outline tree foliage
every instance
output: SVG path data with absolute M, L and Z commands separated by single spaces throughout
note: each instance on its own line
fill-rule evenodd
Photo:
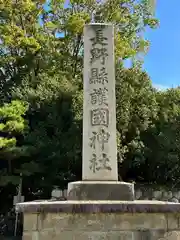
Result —
M 142 155 L 143 143 L 140 134 L 145 131 L 151 126 L 153 125 L 153 121 L 157 118 L 157 113 L 158 105 L 156 99 L 156 92 L 147 74 L 141 70 L 135 67 L 136 68 L 124 69 L 116 69 L 116 82 L 117 120 L 117 130 L 119 133 L 120 142 L 119 151 L 119 160 L 122 164 L 121 175 L 126 177 L 127 170 L 132 167 L 133 164 L 135 164 L 137 157 Z
M 156 92 L 156 100 L 158 104 L 157 118 L 154 122 L 154 124 L 143 133 L 141 137 L 144 143 L 144 148 L 143 152 L 144 156 L 143 161 L 140 161 L 139 164 L 138 169 L 146 169 L 145 172 L 144 179 L 146 182 L 149 178 L 150 181 L 155 183 L 164 184 L 168 183 L 174 186 L 179 184 L 180 170 L 179 166 L 180 152 L 179 139 L 180 127 L 179 123 L 180 117 L 180 107 L 179 103 L 180 99 L 180 88 L 174 89 L 169 89 L 164 92 Z M 149 168 L 145 168 L 146 165 Z
M 5 105 L 0 108 L 0 150 L 1 150 L 0 154 L 0 158 L 2 169 L 1 167 L 0 174 L 1 172 L 0 180 L 0 184 L 3 185 L 7 184 L 9 182 L 14 183 L 16 176 L 13 175 L 16 174 L 16 168 L 17 164 L 15 162 L 20 156 L 24 155 L 25 151 L 26 151 L 25 146 L 21 145 L 21 143 L 23 140 L 28 131 L 28 121 L 24 119 L 25 114 L 28 108 L 28 105 L 24 102 L 16 100 L 9 103 L 3 104 Z

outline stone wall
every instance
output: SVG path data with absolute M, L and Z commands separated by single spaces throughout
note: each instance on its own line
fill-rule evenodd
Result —
M 149 186 L 139 185 L 135 185 L 135 199 L 138 200 L 157 200 L 175 202 L 180 202 L 180 189 L 176 188 L 172 189 L 173 188 L 166 189 L 168 188 L 158 187 Z M 61 190 L 60 197 L 60 199 L 65 200 L 67 196 L 67 190 Z
M 37 214 L 25 213 L 24 218 L 24 229 L 23 240 L 50 240 L 48 239 L 57 240 L 61 239 L 74 240 L 101 240 L 105 239 L 118 240 L 176 240 L 180 239 L 179 224 L 179 216 L 174 214 L 162 213 L 114 213 L 103 213 L 87 214 L 53 213 Z
M 159 200 L 163 201 L 178 202 L 176 203 L 180 202 L 180 190 L 176 188 L 171 188 L 155 187 L 151 186 L 135 185 L 135 198 L 138 200 Z

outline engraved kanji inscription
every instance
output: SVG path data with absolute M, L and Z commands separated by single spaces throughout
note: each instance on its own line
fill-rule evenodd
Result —
M 100 159 L 97 158 L 96 154 L 93 153 L 92 155 L 92 159 L 91 157 L 90 162 L 89 169 L 93 171 L 93 173 L 96 173 L 96 171 L 105 170 L 107 170 L 111 171 L 112 169 L 110 165 L 109 164 L 110 161 L 109 158 L 108 158 L 106 153 L 102 153 L 102 158 Z
M 108 83 L 108 75 L 105 68 L 103 66 L 100 70 L 99 77 L 99 83 L 104 84 L 106 83 L 104 82 Z
M 108 127 L 109 123 L 109 110 L 105 108 L 100 108 L 92 110 L 91 111 L 91 125 L 94 126 L 100 126 L 102 125 Z
M 108 53 L 107 50 L 106 45 L 108 45 L 107 40 L 108 40 L 107 38 L 103 36 L 103 29 L 101 28 L 96 28 L 95 31 L 95 37 L 91 38 L 90 40 L 92 43 L 92 49 L 90 50 L 91 54 L 91 64 L 97 60 L 101 60 L 101 62 L 104 66 L 106 57 L 108 57 Z
M 90 76 L 89 83 L 92 84 L 94 83 L 95 84 L 99 82 L 99 69 L 97 68 L 91 68 L 90 72 Z
M 110 160 L 108 159 L 110 158 L 108 158 L 106 153 L 102 153 L 102 157 L 99 161 L 100 164 L 97 168 L 97 170 L 100 170 L 102 169 L 105 170 L 103 169 L 111 171 L 112 169 L 109 165 Z
M 91 68 L 90 75 L 89 83 L 92 84 L 101 84 L 105 85 L 103 84 L 108 83 L 108 75 L 105 68 L 103 66 L 100 70 L 97 68 Z
M 101 149 L 104 150 L 105 144 L 108 143 L 108 142 L 110 135 L 108 132 L 103 129 L 100 129 L 100 130 L 97 136 L 97 139 L 101 146 Z
M 110 136 L 110 135 L 107 131 L 103 129 L 99 129 L 99 131 L 97 132 L 93 131 L 92 133 L 92 137 L 90 139 L 90 147 L 94 149 L 96 148 L 96 145 L 97 143 L 100 144 L 100 147 L 102 151 L 104 150 L 106 142 L 107 144 Z
M 94 105 L 106 105 L 107 107 L 108 103 L 108 89 L 104 87 L 104 88 L 93 89 L 93 91 L 90 95 L 91 99 L 91 104 Z
M 100 63 L 104 65 L 107 57 L 108 57 L 107 49 L 103 47 L 94 47 L 90 50 L 91 54 L 91 59 L 90 63 L 92 64 L 93 63 L 97 60 L 99 60 L 102 62 Z
M 89 169 L 93 171 L 94 174 L 97 170 L 98 165 L 98 161 L 96 155 L 97 154 L 92 154 L 92 158 L 90 160 L 90 164 Z
M 92 46 L 98 45 L 97 44 L 105 46 L 103 45 L 107 45 L 107 42 L 105 41 L 109 40 L 107 38 L 103 36 L 103 29 L 101 28 L 96 28 L 95 31 L 95 37 L 90 39 L 92 42 Z

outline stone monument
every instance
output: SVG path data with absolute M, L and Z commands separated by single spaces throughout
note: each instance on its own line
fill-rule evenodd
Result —
M 113 26 L 109 24 L 90 24 L 85 26 L 84 35 L 84 93 L 83 128 L 83 160 L 82 181 L 69 183 L 68 188 L 68 201 L 54 201 L 46 200 L 21 203 L 16 205 L 16 211 L 24 213 L 24 221 L 23 240 L 57 240 L 61 239 L 74 240 L 180 240 L 180 204 L 157 201 L 134 201 L 134 185 L 129 183 L 122 182 L 118 182 L 118 175 L 116 141 L 116 119 L 114 57 L 114 33 Z
M 116 106 L 115 83 L 114 43 L 114 27 L 110 24 L 94 24 L 86 25 L 84 29 L 84 91 L 83 114 L 83 148 L 82 171 L 82 181 L 69 183 L 68 188 L 68 199 L 75 200 L 134 200 L 134 184 L 123 182 L 118 182 L 117 148 L 116 137 Z

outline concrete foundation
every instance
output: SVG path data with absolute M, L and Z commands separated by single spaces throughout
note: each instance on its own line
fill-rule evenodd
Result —
M 24 212 L 24 227 L 23 240 L 61 240 L 59 239 L 66 240 L 101 240 L 105 239 L 114 240 L 180 240 L 180 204 L 155 201 L 104 201 L 67 201 L 61 202 L 39 201 L 37 202 L 21 203 L 17 205 L 17 211 Z

